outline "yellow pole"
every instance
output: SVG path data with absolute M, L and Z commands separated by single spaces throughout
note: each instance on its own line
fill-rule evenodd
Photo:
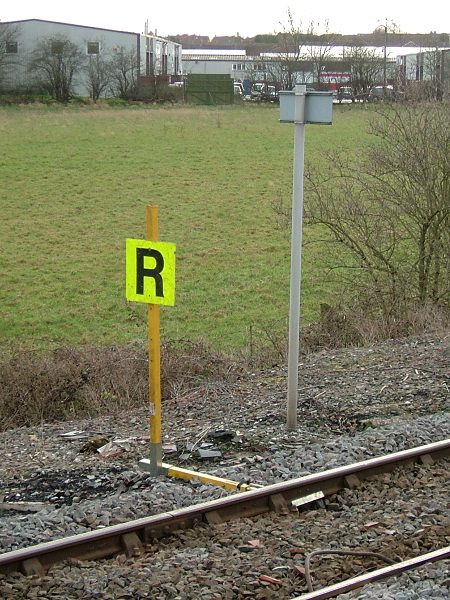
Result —
M 156 304 L 148 304 L 148 334 L 149 380 L 149 399 L 151 411 L 150 420 L 150 470 L 151 474 L 155 475 L 161 472 L 162 458 L 161 433 L 161 392 L 160 369 L 160 306 Z M 146 211 L 147 239 L 151 241 L 158 241 L 158 207 L 152 206 L 147 206 Z

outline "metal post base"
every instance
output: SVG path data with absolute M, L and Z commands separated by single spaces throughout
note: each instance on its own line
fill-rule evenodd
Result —
M 150 443 L 150 459 L 141 459 L 138 464 L 139 468 L 143 471 L 149 472 L 150 474 L 155 476 L 167 473 L 167 469 L 162 466 L 162 449 L 161 444 L 157 443 Z

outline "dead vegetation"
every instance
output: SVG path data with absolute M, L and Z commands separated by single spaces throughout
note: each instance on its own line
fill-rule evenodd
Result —
M 31 352 L 23 352 L 3 360 L 0 366 L 0 428 L 5 429 L 79 417 L 91 417 L 103 414 L 113 414 L 135 407 L 144 406 L 148 397 L 148 362 L 145 342 L 136 342 L 128 345 L 94 348 L 62 348 L 44 356 Z M 206 380 L 226 382 L 236 377 L 242 368 L 229 358 L 213 351 L 204 344 L 184 341 L 167 343 L 162 347 L 161 372 L 163 398 L 175 398 L 188 392 Z
M 146 405 L 148 397 L 148 367 L 146 342 L 138 341 L 127 345 L 93 348 L 63 348 L 46 355 L 30 352 L 23 352 L 3 359 L 0 364 L 0 430 L 76 418 L 115 414 Z M 195 396 L 200 388 L 203 394 L 211 395 L 236 382 L 250 370 L 262 369 L 286 363 L 288 338 L 272 333 L 278 328 L 254 326 L 250 329 L 247 347 L 231 355 L 214 350 L 207 343 L 181 340 L 164 343 L 161 354 L 161 374 L 163 399 L 176 401 Z M 450 323 L 447 315 L 434 307 L 410 307 L 401 320 L 368 317 L 363 306 L 352 309 L 322 305 L 320 321 L 303 328 L 301 334 L 301 352 L 311 352 L 328 348 L 367 345 L 385 339 L 398 338 L 425 333 L 441 333 L 448 330 Z

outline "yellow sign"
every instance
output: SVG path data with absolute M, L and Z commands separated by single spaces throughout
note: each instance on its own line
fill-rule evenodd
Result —
M 138 239 L 126 239 L 126 299 L 130 301 L 172 306 L 175 304 L 175 244 Z

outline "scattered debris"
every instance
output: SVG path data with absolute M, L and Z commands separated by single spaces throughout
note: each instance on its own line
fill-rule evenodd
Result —
M 57 436 L 66 440 L 71 441 L 82 440 L 91 438 L 95 436 L 100 436 L 104 437 L 107 435 L 113 435 L 112 431 L 105 434 L 105 431 L 92 431 L 75 430 L 59 434 Z
M 221 452 L 217 450 L 213 450 L 197 448 L 197 454 L 200 459 L 212 459 L 222 457 L 222 453 Z
M 37 512 L 44 509 L 49 507 L 49 504 L 40 502 L 26 502 L 22 501 L 14 502 L 5 502 L 1 501 L 0 504 L 0 510 L 9 510 L 21 512 Z
M 381 525 L 381 523 L 377 521 L 371 521 L 373 522 L 368 522 L 363 525 L 363 528 L 367 530 L 368 530 Z
M 324 494 L 321 490 L 317 492 L 295 499 L 291 501 L 292 506 L 296 508 L 303 507 L 315 502 L 324 498 Z
M 239 551 L 243 552 L 247 552 L 248 553 L 254 551 L 256 548 L 252 546 L 247 545 L 243 545 L 238 547 Z
M 301 547 L 293 547 L 295 548 L 291 548 L 289 551 L 291 555 L 301 554 L 305 554 L 306 551 L 305 548 Z
M 87 432 L 77 430 L 66 432 L 58 435 L 61 437 L 67 439 L 85 439 L 90 437 L 90 434 Z
M 259 578 L 260 583 L 265 583 L 275 585 L 282 586 L 283 582 L 279 579 L 269 576 L 265 575 L 261 575 Z
M 90 453 L 94 453 L 100 448 L 109 442 L 109 439 L 105 437 L 98 437 L 88 441 L 80 447 L 80 453 L 84 453 L 88 454 Z
M 119 439 L 108 442 L 102 446 L 97 448 L 97 452 L 104 458 L 108 458 L 122 454 L 131 450 L 131 444 L 129 439 L 125 439 L 121 440 Z
M 60 433 L 58 437 L 62 437 L 65 440 L 73 441 L 74 440 L 87 440 L 92 437 L 98 435 L 104 435 L 104 431 L 80 431 L 76 429 L 73 431 L 68 431 L 65 433 Z
M 220 429 L 215 431 L 208 433 L 207 437 L 210 439 L 223 442 L 232 441 L 236 436 L 235 432 L 227 430 Z
M 171 455 L 177 453 L 177 448 L 176 444 L 172 443 L 167 443 L 162 445 L 162 449 L 165 455 Z

